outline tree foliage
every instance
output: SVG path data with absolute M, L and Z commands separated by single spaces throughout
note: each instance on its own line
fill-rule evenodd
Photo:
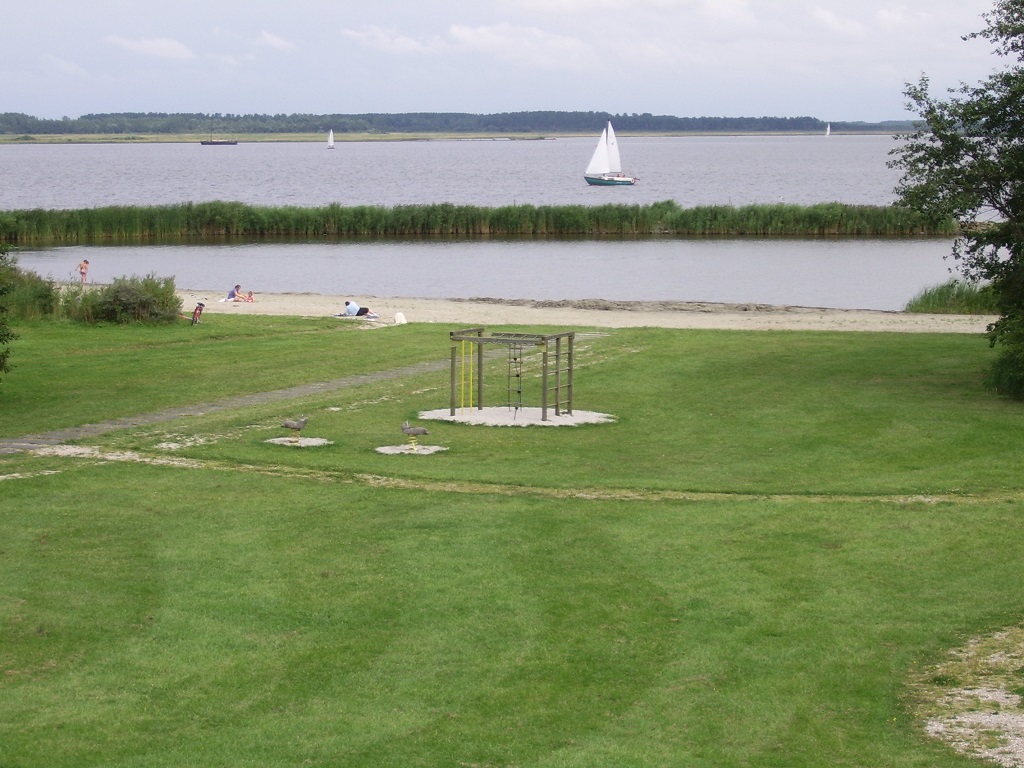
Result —
M 118 135 L 147 134 L 254 134 L 319 133 L 332 129 L 337 134 L 387 134 L 422 133 L 515 135 L 520 134 L 599 133 L 608 119 L 622 132 L 647 133 L 768 132 L 824 133 L 826 122 L 814 117 L 679 117 L 665 115 L 594 112 L 531 111 L 493 114 L 448 113 L 282 114 L 124 113 L 89 114 L 74 118 L 42 119 L 19 113 L 0 113 L 0 134 L 21 135 L 107 134 Z M 833 129 L 839 131 L 893 131 L 905 129 L 909 124 L 892 123 L 832 122 Z
M 952 254 L 966 278 L 990 282 L 997 299 L 1000 318 L 987 329 L 990 343 L 1001 351 L 993 373 L 993 383 L 1000 392 L 1024 400 L 1024 0 L 997 0 L 992 11 L 982 15 L 987 25 L 983 30 L 964 36 L 965 40 L 983 38 L 993 44 L 996 54 L 1008 60 L 1007 66 L 976 85 L 963 84 L 948 91 L 948 99 L 932 97 L 927 75 L 905 89 L 909 108 L 923 119 L 916 132 L 896 137 L 904 142 L 894 150 L 890 165 L 904 172 L 897 190 L 903 204 L 937 219 L 951 217 L 960 223 L 961 234 L 955 241 Z
M 0 374 L 10 372 L 9 358 L 10 354 L 9 343 L 17 337 L 10 329 L 7 320 L 7 309 L 6 296 L 12 289 L 15 270 L 14 258 L 9 254 L 10 246 L 0 243 Z

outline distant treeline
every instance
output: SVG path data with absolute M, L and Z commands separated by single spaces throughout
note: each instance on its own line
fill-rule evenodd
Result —
M 754 132 L 777 133 L 816 133 L 825 131 L 826 122 L 812 117 L 679 117 L 648 114 L 613 114 L 602 112 L 534 111 L 490 114 L 446 113 L 352 114 L 276 114 L 124 113 L 90 114 L 75 118 L 42 119 L 19 113 L 0 113 L 0 134 L 25 135 L 80 134 L 198 134 L 213 132 L 220 134 L 261 134 L 318 133 L 333 129 L 336 134 L 443 133 L 551 134 L 599 132 L 607 120 L 612 120 L 619 132 L 654 133 L 743 133 Z M 895 133 L 910 130 L 911 122 L 890 121 L 879 123 L 853 122 L 831 122 L 834 131 Z
M 705 206 L 683 209 L 672 200 L 648 205 L 558 206 L 519 205 L 491 208 L 445 204 L 386 207 L 329 205 L 325 207 L 262 207 L 233 202 L 214 202 L 144 207 L 124 206 L 74 210 L 42 210 L 0 211 L 0 242 L 25 245 L 122 242 L 164 243 L 187 240 L 284 238 L 305 239 L 385 238 L 441 237 L 452 238 L 540 236 L 585 238 L 603 236 L 843 236 L 888 237 L 956 234 L 953 221 L 934 223 L 909 210 L 893 206 L 857 206 L 833 203 L 804 206 L 781 204 L 741 206 Z

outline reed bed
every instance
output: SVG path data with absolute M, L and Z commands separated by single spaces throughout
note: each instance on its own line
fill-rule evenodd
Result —
M 939 314 L 999 314 L 998 297 L 989 284 L 952 279 L 943 284 L 925 289 L 908 302 L 904 311 Z
M 219 201 L 158 206 L 116 206 L 71 210 L 20 210 L 0 212 L 0 242 L 25 245 L 140 241 L 169 242 L 194 239 L 241 238 L 384 238 L 439 237 L 451 238 L 540 236 L 547 237 L 649 236 L 790 236 L 794 237 L 837 236 L 875 237 L 952 236 L 957 232 L 953 220 L 933 222 L 908 209 L 891 206 L 857 206 L 832 203 L 807 206 L 792 205 L 706 206 L 683 209 L 671 200 L 648 205 L 558 206 L 517 205 L 492 208 L 444 204 L 385 207 L 371 206 L 271 207 Z

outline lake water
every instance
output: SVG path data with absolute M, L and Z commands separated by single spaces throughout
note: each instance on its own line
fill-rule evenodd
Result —
M 257 205 L 402 205 L 446 202 L 489 207 L 510 204 L 556 205 L 643 204 L 672 199 L 681 205 L 838 202 L 877 205 L 891 203 L 898 176 L 885 165 L 894 140 L 884 136 L 630 138 L 620 137 L 624 169 L 642 179 L 634 187 L 588 187 L 581 176 L 597 137 L 526 141 L 440 141 L 339 143 L 335 151 L 314 143 L 258 143 L 206 148 L 195 144 L 62 145 L 0 145 L 0 209 L 97 207 L 107 205 L 152 205 L 211 200 L 234 200 Z M 20 264 L 58 280 L 74 279 L 74 264 L 89 257 L 91 279 L 102 282 L 128 274 L 174 275 L 179 287 L 226 289 L 237 282 L 252 290 L 386 296 L 725 301 L 898 310 L 922 288 L 948 280 L 948 239 L 896 240 L 660 239 L 656 240 L 276 243 L 211 246 L 72 247 L 19 253 Z
M 319 206 L 335 203 L 345 206 L 450 203 L 490 207 L 513 204 L 556 205 L 676 201 L 679 205 L 832 202 L 879 205 L 890 203 L 899 176 L 885 165 L 895 140 L 886 136 L 786 136 L 619 138 L 624 170 L 642 179 L 633 187 L 592 187 L 585 184 L 582 174 L 597 141 L 592 139 L 366 142 L 339 143 L 334 151 L 314 143 L 253 143 L 211 148 L 193 144 L 0 145 L 0 209 L 79 208 L 113 205 L 155 205 L 194 201 L 227 200 L 259 205 Z

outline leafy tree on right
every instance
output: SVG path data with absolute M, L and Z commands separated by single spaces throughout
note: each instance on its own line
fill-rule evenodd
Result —
M 1000 318 L 988 327 L 988 340 L 999 352 L 991 373 L 991 383 L 1001 394 L 1024 400 L 1024 0 L 997 0 L 991 12 L 982 15 L 987 27 L 965 36 L 965 40 L 984 38 L 994 45 L 995 53 L 1008 61 L 1007 66 L 976 85 L 962 84 L 943 100 L 930 95 L 927 75 L 905 89 L 909 108 L 923 120 L 916 132 L 896 137 L 903 143 L 893 151 L 890 166 L 904 171 L 897 191 L 901 203 L 935 218 L 952 217 L 960 223 L 961 234 L 955 241 L 952 254 L 967 280 L 989 281 L 998 301 Z

